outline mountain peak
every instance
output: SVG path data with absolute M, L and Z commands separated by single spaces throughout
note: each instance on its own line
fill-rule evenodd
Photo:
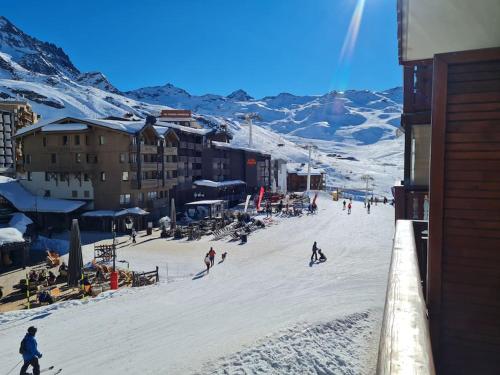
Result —
M 100 72 L 94 71 L 90 72 L 83 73 L 76 77 L 76 82 L 89 86 L 95 87 L 105 91 L 111 92 L 117 94 L 121 92 L 110 83 L 106 76 Z
M 237 101 L 248 101 L 254 99 L 254 98 L 250 96 L 247 92 L 241 89 L 238 89 L 227 96 L 227 98 Z
M 73 77 L 80 73 L 78 69 L 73 65 L 69 58 L 61 48 L 51 43 L 41 41 L 26 34 L 9 21 L 6 17 L 0 16 L 0 52 L 10 55 L 13 61 L 30 72 L 48 75 L 56 75 Z

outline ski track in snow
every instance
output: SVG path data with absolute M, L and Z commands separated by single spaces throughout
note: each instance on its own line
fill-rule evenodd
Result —
M 162 280 L 158 285 L 103 293 L 100 297 L 83 301 L 71 301 L 31 310 L 0 314 L 0 371 L 10 368 L 19 360 L 18 343 L 30 325 L 37 325 L 39 349 L 43 353 L 42 366 L 53 364 L 72 374 L 298 374 L 370 374 L 374 370 L 392 243 L 394 209 L 390 206 L 373 206 L 372 213 L 367 215 L 361 202 L 353 202 L 353 214 L 342 211 L 342 202 L 334 202 L 320 195 L 318 214 L 292 218 L 275 218 L 276 224 L 251 234 L 246 245 L 223 241 L 211 241 L 209 237 L 190 242 L 139 237 L 137 246 L 119 246 L 117 259 L 127 259 L 134 270 L 151 270 L 158 264 Z M 192 278 L 203 269 L 203 256 L 211 245 L 218 252 L 215 266 L 207 277 Z M 311 245 L 316 239 L 328 258 L 327 262 L 310 266 Z M 93 244 L 83 246 L 84 259 L 89 261 L 93 252 Z M 218 264 L 222 251 L 229 252 L 225 263 Z M 165 282 L 167 262 L 169 267 L 170 283 Z

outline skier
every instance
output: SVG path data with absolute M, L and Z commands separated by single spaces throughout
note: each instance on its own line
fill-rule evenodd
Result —
M 371 208 L 370 202 L 368 202 L 367 207 L 367 213 L 370 214 L 370 206 Z
M 351 202 L 349 202 L 348 207 L 348 214 L 351 214 L 351 210 L 352 206 Z
M 343 204 L 343 210 L 347 209 L 346 208 L 346 202 L 344 199 Z
M 215 258 L 216 253 L 211 246 L 209 253 L 208 252 L 210 263 L 210 264 L 213 268 L 214 264 Z
M 324 254 L 321 249 L 318 249 L 318 252 L 320 256 L 319 259 L 320 262 L 325 262 L 327 259 L 325 255 Z
M 388 201 L 387 196 L 386 198 L 384 195 L 383 200 L 384 205 L 388 203 Z
M 318 259 L 317 253 L 318 249 L 317 246 L 317 242 L 315 241 L 312 248 L 311 262 L 313 262 L 313 257 L 316 262 Z
M 132 239 L 132 243 L 136 243 L 136 237 L 137 233 L 135 229 L 136 228 L 133 228 L 131 233 Z
M 25 336 L 21 342 L 20 349 L 20 354 L 22 354 L 24 362 L 19 375 L 27 375 L 26 371 L 30 365 L 33 369 L 33 375 L 40 375 L 40 367 L 38 359 L 42 358 L 42 354 L 37 350 L 37 343 L 35 337 L 37 330 L 34 326 L 30 326 Z
M 222 259 L 222 262 L 226 259 L 227 253 L 228 252 L 226 252 L 222 253 L 222 257 L 221 255 Z
M 209 253 L 207 253 L 204 259 L 205 264 L 207 269 L 206 268 L 207 275 L 209 272 L 210 267 L 211 263 L 210 260 Z

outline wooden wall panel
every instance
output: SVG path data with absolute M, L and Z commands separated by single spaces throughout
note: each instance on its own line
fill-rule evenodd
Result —
M 442 374 L 500 374 L 500 48 L 439 55 L 435 56 L 433 85 L 432 130 L 432 156 L 431 161 L 428 292 L 432 297 L 429 301 L 431 335 L 438 372 Z

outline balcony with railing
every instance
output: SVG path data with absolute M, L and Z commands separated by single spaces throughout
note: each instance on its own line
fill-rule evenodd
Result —
M 396 226 L 384 313 L 378 354 L 377 375 L 388 375 L 411 374 L 431 375 L 435 373 L 430 337 L 423 283 L 426 278 L 426 250 L 426 230 L 427 226 L 425 222 L 415 222 L 408 220 L 398 220 Z

